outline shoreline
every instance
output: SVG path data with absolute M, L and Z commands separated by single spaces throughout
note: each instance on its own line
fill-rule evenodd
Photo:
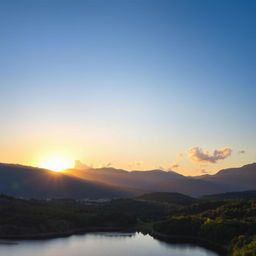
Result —
M 8 235 L 0 236 L 0 240 L 43 240 L 68 237 L 74 235 L 80 235 L 88 233 L 97 232 L 124 232 L 122 233 L 131 232 L 140 232 L 144 234 L 147 234 L 158 240 L 173 244 L 186 244 L 197 245 L 210 250 L 219 254 L 219 256 L 225 256 L 229 255 L 228 248 L 225 247 L 207 240 L 196 237 L 180 236 L 171 236 L 160 233 L 153 231 L 144 231 L 140 229 L 119 227 L 114 228 L 102 227 L 96 227 L 92 228 L 77 229 L 64 232 L 52 233 L 43 233 L 35 235 L 30 234 L 24 235 Z
M 48 233 L 33 234 L 19 235 L 3 235 L 5 236 L 0 235 L 0 240 L 41 240 L 57 238 L 68 237 L 74 235 L 84 234 L 88 233 L 97 232 L 135 232 L 135 230 L 133 229 L 126 229 L 122 227 L 111 228 L 105 227 L 96 227 L 92 228 L 75 229 L 68 231 L 64 232 Z
M 168 243 L 179 244 L 188 244 L 197 245 L 215 252 L 219 254 L 219 256 L 227 256 L 229 255 L 229 251 L 228 248 L 215 243 L 205 239 L 200 238 L 200 237 L 180 236 L 173 236 L 167 235 L 153 231 L 148 232 L 146 233 L 152 236 L 152 237 L 161 241 L 164 241 Z

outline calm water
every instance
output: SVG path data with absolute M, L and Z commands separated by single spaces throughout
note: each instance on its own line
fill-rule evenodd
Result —
M 91 233 L 83 235 L 75 235 L 65 238 L 59 238 L 47 240 L 35 241 L 11 241 L 10 245 L 7 241 L 1 241 L 0 246 L 0 256 L 118 256 L 164 256 L 170 255 L 173 256 L 217 256 L 217 254 L 203 248 L 197 246 L 185 245 L 177 245 L 169 244 L 157 240 L 148 235 L 144 235 L 141 233 L 114 233 Z

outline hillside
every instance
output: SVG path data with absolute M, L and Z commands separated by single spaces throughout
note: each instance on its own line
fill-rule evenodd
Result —
M 244 255 L 252 256 L 256 255 L 256 220 L 255 216 L 256 204 L 256 200 L 240 200 L 236 201 L 227 201 L 220 205 L 216 204 L 218 202 L 210 202 L 217 205 L 213 208 L 209 209 L 205 209 L 204 205 L 205 203 L 198 204 L 198 209 L 202 208 L 196 214 L 191 206 L 183 207 L 179 209 L 173 214 L 170 213 L 166 220 L 157 222 L 153 225 L 153 229 L 158 233 L 177 238 L 181 238 L 181 241 L 191 241 L 191 237 L 196 241 L 207 244 L 212 248 L 218 249 L 220 255 L 246 256 Z
M 207 195 L 202 197 L 201 199 L 206 200 L 232 200 L 249 199 L 256 199 L 256 191 L 244 191 L 242 192 L 228 192 L 219 194 Z
M 169 204 L 153 201 L 133 199 L 123 199 L 113 200 L 108 202 L 91 204 L 78 202 L 75 200 L 26 200 L 18 199 L 0 194 L 0 238 L 4 239 L 38 239 L 64 236 L 82 232 L 95 231 L 140 231 L 156 238 L 179 243 L 189 243 L 204 246 L 218 252 L 218 255 L 225 255 L 254 256 L 256 252 L 256 219 L 255 215 L 256 205 L 256 200 L 234 200 L 222 202 L 218 201 L 207 201 L 200 200 L 195 204 L 190 204 L 191 199 L 196 200 L 176 193 L 153 193 L 146 196 L 157 200 L 171 198 L 175 200 L 178 199 L 177 204 Z M 189 200 L 187 205 L 180 206 L 179 199 L 184 200 Z
M 232 168 L 221 170 L 217 173 L 214 175 L 207 175 L 199 176 L 196 178 L 202 180 L 216 184 L 225 188 L 225 192 L 241 191 L 252 190 L 256 190 L 256 163 L 252 163 L 241 167 L 239 168 Z
M 18 165 L 4 164 L 0 164 L 0 193 L 2 193 L 14 196 L 28 198 L 66 198 L 83 199 L 88 198 L 92 199 L 105 198 L 110 198 L 129 197 L 138 194 L 130 190 L 118 188 L 97 182 L 87 181 L 78 178 L 44 169 L 30 167 Z
M 200 200 L 178 193 L 164 192 L 153 192 L 155 193 L 150 193 L 137 197 L 138 200 L 153 201 L 157 202 L 168 203 L 172 204 L 185 206 L 193 204 L 200 202 Z

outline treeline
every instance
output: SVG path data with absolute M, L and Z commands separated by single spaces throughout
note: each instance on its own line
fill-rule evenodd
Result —
M 59 235 L 78 230 L 84 230 L 92 228 L 99 228 L 103 230 L 107 228 L 113 229 L 118 228 L 128 228 L 136 226 L 136 217 L 124 211 L 120 211 L 117 209 L 111 209 L 111 207 L 105 207 L 104 204 L 91 204 L 89 205 L 72 200 L 55 200 L 51 201 L 35 200 L 23 200 L 1 195 L 0 198 L 0 237 L 24 237 L 28 236 L 32 237 L 44 234 L 54 234 Z
M 240 200 L 238 201 L 233 201 L 224 203 L 218 202 L 213 202 L 217 207 L 213 209 L 204 210 L 201 212 L 197 212 L 200 208 L 200 204 L 186 208 L 176 212 L 176 214 L 169 217 L 164 221 L 156 223 L 154 226 L 154 230 L 160 233 L 165 234 L 170 236 L 189 237 L 197 238 L 201 240 L 209 241 L 223 247 L 227 248 L 231 255 L 240 256 L 256 256 L 256 200 Z M 197 211 L 192 210 L 197 208 Z M 218 206 L 218 204 L 224 204 L 222 205 Z
M 31 236 L 32 237 L 40 236 L 42 234 L 56 234 L 56 236 L 71 232 L 93 230 L 99 231 L 120 229 L 127 230 L 135 230 L 138 221 L 149 222 L 153 222 L 166 219 L 174 207 L 165 203 L 142 201 L 130 199 L 119 199 L 104 203 L 90 202 L 86 202 L 69 199 L 64 200 L 62 199 L 46 201 L 47 200 L 37 200 L 33 199 L 29 200 L 19 199 L 0 194 L 0 238 L 7 237 Z
M 141 231 L 154 233 L 165 237 L 172 238 L 176 237 L 180 241 L 209 241 L 217 247 L 225 248 L 232 256 L 256 256 L 256 200 L 216 201 L 195 200 L 195 203 L 187 205 L 181 205 L 180 201 L 181 197 L 179 194 L 177 199 L 173 198 L 174 194 L 163 202 L 159 202 L 159 195 L 152 197 L 153 202 L 148 196 L 142 199 L 121 199 L 103 203 L 89 202 L 83 202 L 72 200 L 53 200 L 49 201 L 39 200 L 24 200 L 6 196 L 0 196 L 0 238 L 12 238 L 16 237 L 25 238 L 39 238 L 43 235 L 50 236 L 58 236 L 77 232 L 122 230 L 129 231 L 141 230 Z M 164 194 L 161 199 L 165 198 L 168 194 Z M 180 203 L 175 205 L 174 200 Z

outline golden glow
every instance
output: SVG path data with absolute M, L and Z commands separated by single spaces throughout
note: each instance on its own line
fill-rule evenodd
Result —
M 63 170 L 70 168 L 72 168 L 74 164 L 73 165 L 73 161 L 63 156 L 50 156 L 45 158 L 40 161 L 39 166 L 42 168 L 49 169 L 56 172 L 60 172 Z

